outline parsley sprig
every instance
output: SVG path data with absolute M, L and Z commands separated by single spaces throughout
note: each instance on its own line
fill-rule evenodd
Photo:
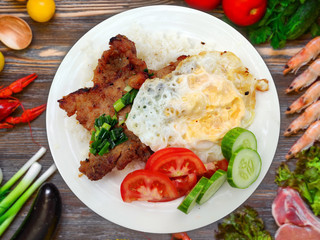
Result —
M 289 20 L 296 12 L 299 7 L 307 1 L 305 0 L 268 0 L 266 12 L 264 16 L 260 21 L 253 25 L 247 27 L 243 29 L 246 32 L 249 39 L 253 44 L 259 44 L 267 42 L 270 42 L 271 46 L 275 49 L 284 47 L 287 41 L 287 24 Z M 320 27 L 315 20 L 311 27 L 308 31 L 314 36 L 320 35 Z

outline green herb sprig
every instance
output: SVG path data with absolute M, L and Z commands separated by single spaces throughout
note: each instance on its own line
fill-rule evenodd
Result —
M 284 47 L 287 41 L 297 37 L 303 33 L 309 31 L 314 36 L 320 35 L 320 27 L 317 23 L 317 19 L 319 15 L 319 11 L 320 1 L 319 6 L 313 9 L 313 14 L 309 14 L 307 11 L 306 0 L 268 0 L 266 12 L 264 16 L 260 21 L 253 25 L 249 26 L 244 29 L 247 34 L 250 41 L 254 44 L 259 44 L 264 43 L 269 41 L 272 47 L 276 49 Z M 298 12 L 305 16 L 304 22 L 300 22 L 302 17 L 298 14 Z M 301 34 L 295 34 L 299 30 Z M 298 28 L 297 24 L 302 24 Z

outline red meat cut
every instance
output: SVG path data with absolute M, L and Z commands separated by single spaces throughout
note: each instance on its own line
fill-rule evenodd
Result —
M 302 227 L 287 223 L 280 226 L 280 227 L 275 234 L 275 239 L 278 240 L 313 240 L 320 239 L 320 232 L 319 232 L 312 227 L 308 227 L 306 226 Z
M 292 240 L 297 239 L 309 240 L 320 239 L 320 219 L 315 216 L 304 202 L 297 191 L 291 188 L 287 187 L 288 188 L 279 188 L 277 196 L 274 201 L 272 205 L 272 214 L 276 222 L 280 227 L 276 233 L 275 238 L 277 240 L 288 239 Z

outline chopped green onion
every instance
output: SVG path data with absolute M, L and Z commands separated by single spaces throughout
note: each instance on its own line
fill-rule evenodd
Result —
M 121 119 L 123 120 L 119 121 L 118 125 L 120 126 L 125 123 L 125 119 Z
M 109 148 L 110 144 L 111 143 L 107 142 L 105 144 L 99 152 L 98 154 L 101 156 L 104 154 L 109 152 Z
M 31 166 L 26 174 L 19 183 L 0 203 L 0 215 L 1 215 L 11 206 L 30 185 L 39 173 L 41 169 L 41 165 L 36 162 L 31 165 Z
M 17 214 L 32 194 L 38 189 L 40 185 L 48 179 L 56 170 L 56 166 L 54 164 L 44 173 L 27 189 L 15 203 L 0 217 L 0 238 L 4 232 L 14 219 Z
M 134 89 L 131 91 L 130 102 L 131 103 L 133 103 L 133 101 L 135 98 L 138 92 L 138 90 Z
M 102 128 L 108 130 L 106 131 L 110 130 L 111 126 L 111 125 L 105 122 L 104 124 L 103 122 Z
M 43 156 L 46 151 L 47 150 L 43 147 L 41 147 L 39 151 L 23 165 L 17 173 L 0 188 L 0 195 L 1 195 L 9 189 L 10 189 L 12 185 L 16 183 L 16 182 L 29 168 L 33 163 L 37 161 Z
M 130 104 L 132 104 L 134 99 L 136 96 L 138 92 L 138 90 L 136 89 L 132 89 L 124 95 L 113 104 L 115 105 L 113 105 L 116 112 L 118 112 L 127 105 Z
M 127 85 L 124 89 L 124 91 L 129 92 L 133 89 L 131 86 Z
M 95 137 L 96 131 L 93 131 L 91 135 L 91 139 L 90 140 L 91 142 L 95 140 Z
M 122 99 L 123 98 L 119 99 L 113 104 L 113 106 L 116 112 L 119 112 L 123 107 L 124 109 L 125 105 L 122 100 Z
M 124 133 L 123 128 L 119 127 L 118 128 L 114 127 L 117 122 L 118 122 L 116 114 L 112 117 L 108 115 L 103 114 L 95 120 L 95 132 L 94 130 L 91 137 L 90 146 L 90 153 L 94 154 L 95 155 L 99 154 L 101 156 L 106 153 L 107 153 L 116 146 L 121 143 L 127 140 L 128 139 Z

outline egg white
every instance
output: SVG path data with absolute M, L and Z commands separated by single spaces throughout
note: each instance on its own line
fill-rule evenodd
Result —
M 198 54 L 187 58 L 180 63 L 174 71 L 163 78 L 148 79 L 141 87 L 134 101 L 126 123 L 127 127 L 147 145 L 154 151 L 170 146 L 175 147 L 185 147 L 195 152 L 204 162 L 222 159 L 220 143 L 226 132 L 235 127 L 248 127 L 254 119 L 255 93 L 257 82 L 237 56 L 230 52 L 211 51 Z

